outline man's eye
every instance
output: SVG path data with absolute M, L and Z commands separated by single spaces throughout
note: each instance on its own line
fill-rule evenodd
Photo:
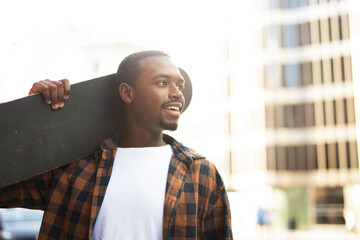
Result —
M 179 85 L 178 88 L 180 91 L 184 91 L 185 87 L 184 85 Z
M 159 81 L 161 82 L 157 82 L 157 85 L 162 86 L 167 86 L 168 85 L 167 82 L 163 81 Z

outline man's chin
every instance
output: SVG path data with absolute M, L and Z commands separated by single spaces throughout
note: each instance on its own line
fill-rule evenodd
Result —
M 179 123 L 172 123 L 162 122 L 160 123 L 164 130 L 168 130 L 173 131 L 177 130 L 178 124 Z

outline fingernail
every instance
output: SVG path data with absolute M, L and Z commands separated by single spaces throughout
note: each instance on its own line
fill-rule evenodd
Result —
M 62 103 L 59 103 L 59 107 L 62 108 L 64 106 L 64 102 L 60 102 Z
M 53 110 L 54 109 L 57 109 L 58 108 L 58 104 L 56 104 L 52 105 Z
M 67 99 L 69 98 L 69 95 L 63 95 L 65 96 L 62 98 Z
M 48 104 L 51 104 L 51 101 L 49 100 L 45 102 Z

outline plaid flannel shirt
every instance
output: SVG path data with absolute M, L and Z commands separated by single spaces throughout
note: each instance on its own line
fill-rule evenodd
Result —
M 45 210 L 38 239 L 90 239 L 106 190 L 111 174 L 114 158 L 116 153 L 118 138 L 114 137 L 104 141 L 101 145 L 101 151 L 87 157 L 18 183 L 0 189 L 0 207 L 20 207 Z M 173 152 L 169 167 L 166 189 L 163 218 L 163 239 L 232 239 L 230 209 L 226 191 L 222 180 L 214 165 L 200 155 L 168 136 L 164 135 L 165 142 L 171 145 Z

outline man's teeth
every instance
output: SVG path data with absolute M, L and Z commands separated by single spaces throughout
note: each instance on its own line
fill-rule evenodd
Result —
M 167 108 L 167 109 L 179 111 L 181 109 L 178 107 L 174 106 L 170 106 L 168 107 Z

